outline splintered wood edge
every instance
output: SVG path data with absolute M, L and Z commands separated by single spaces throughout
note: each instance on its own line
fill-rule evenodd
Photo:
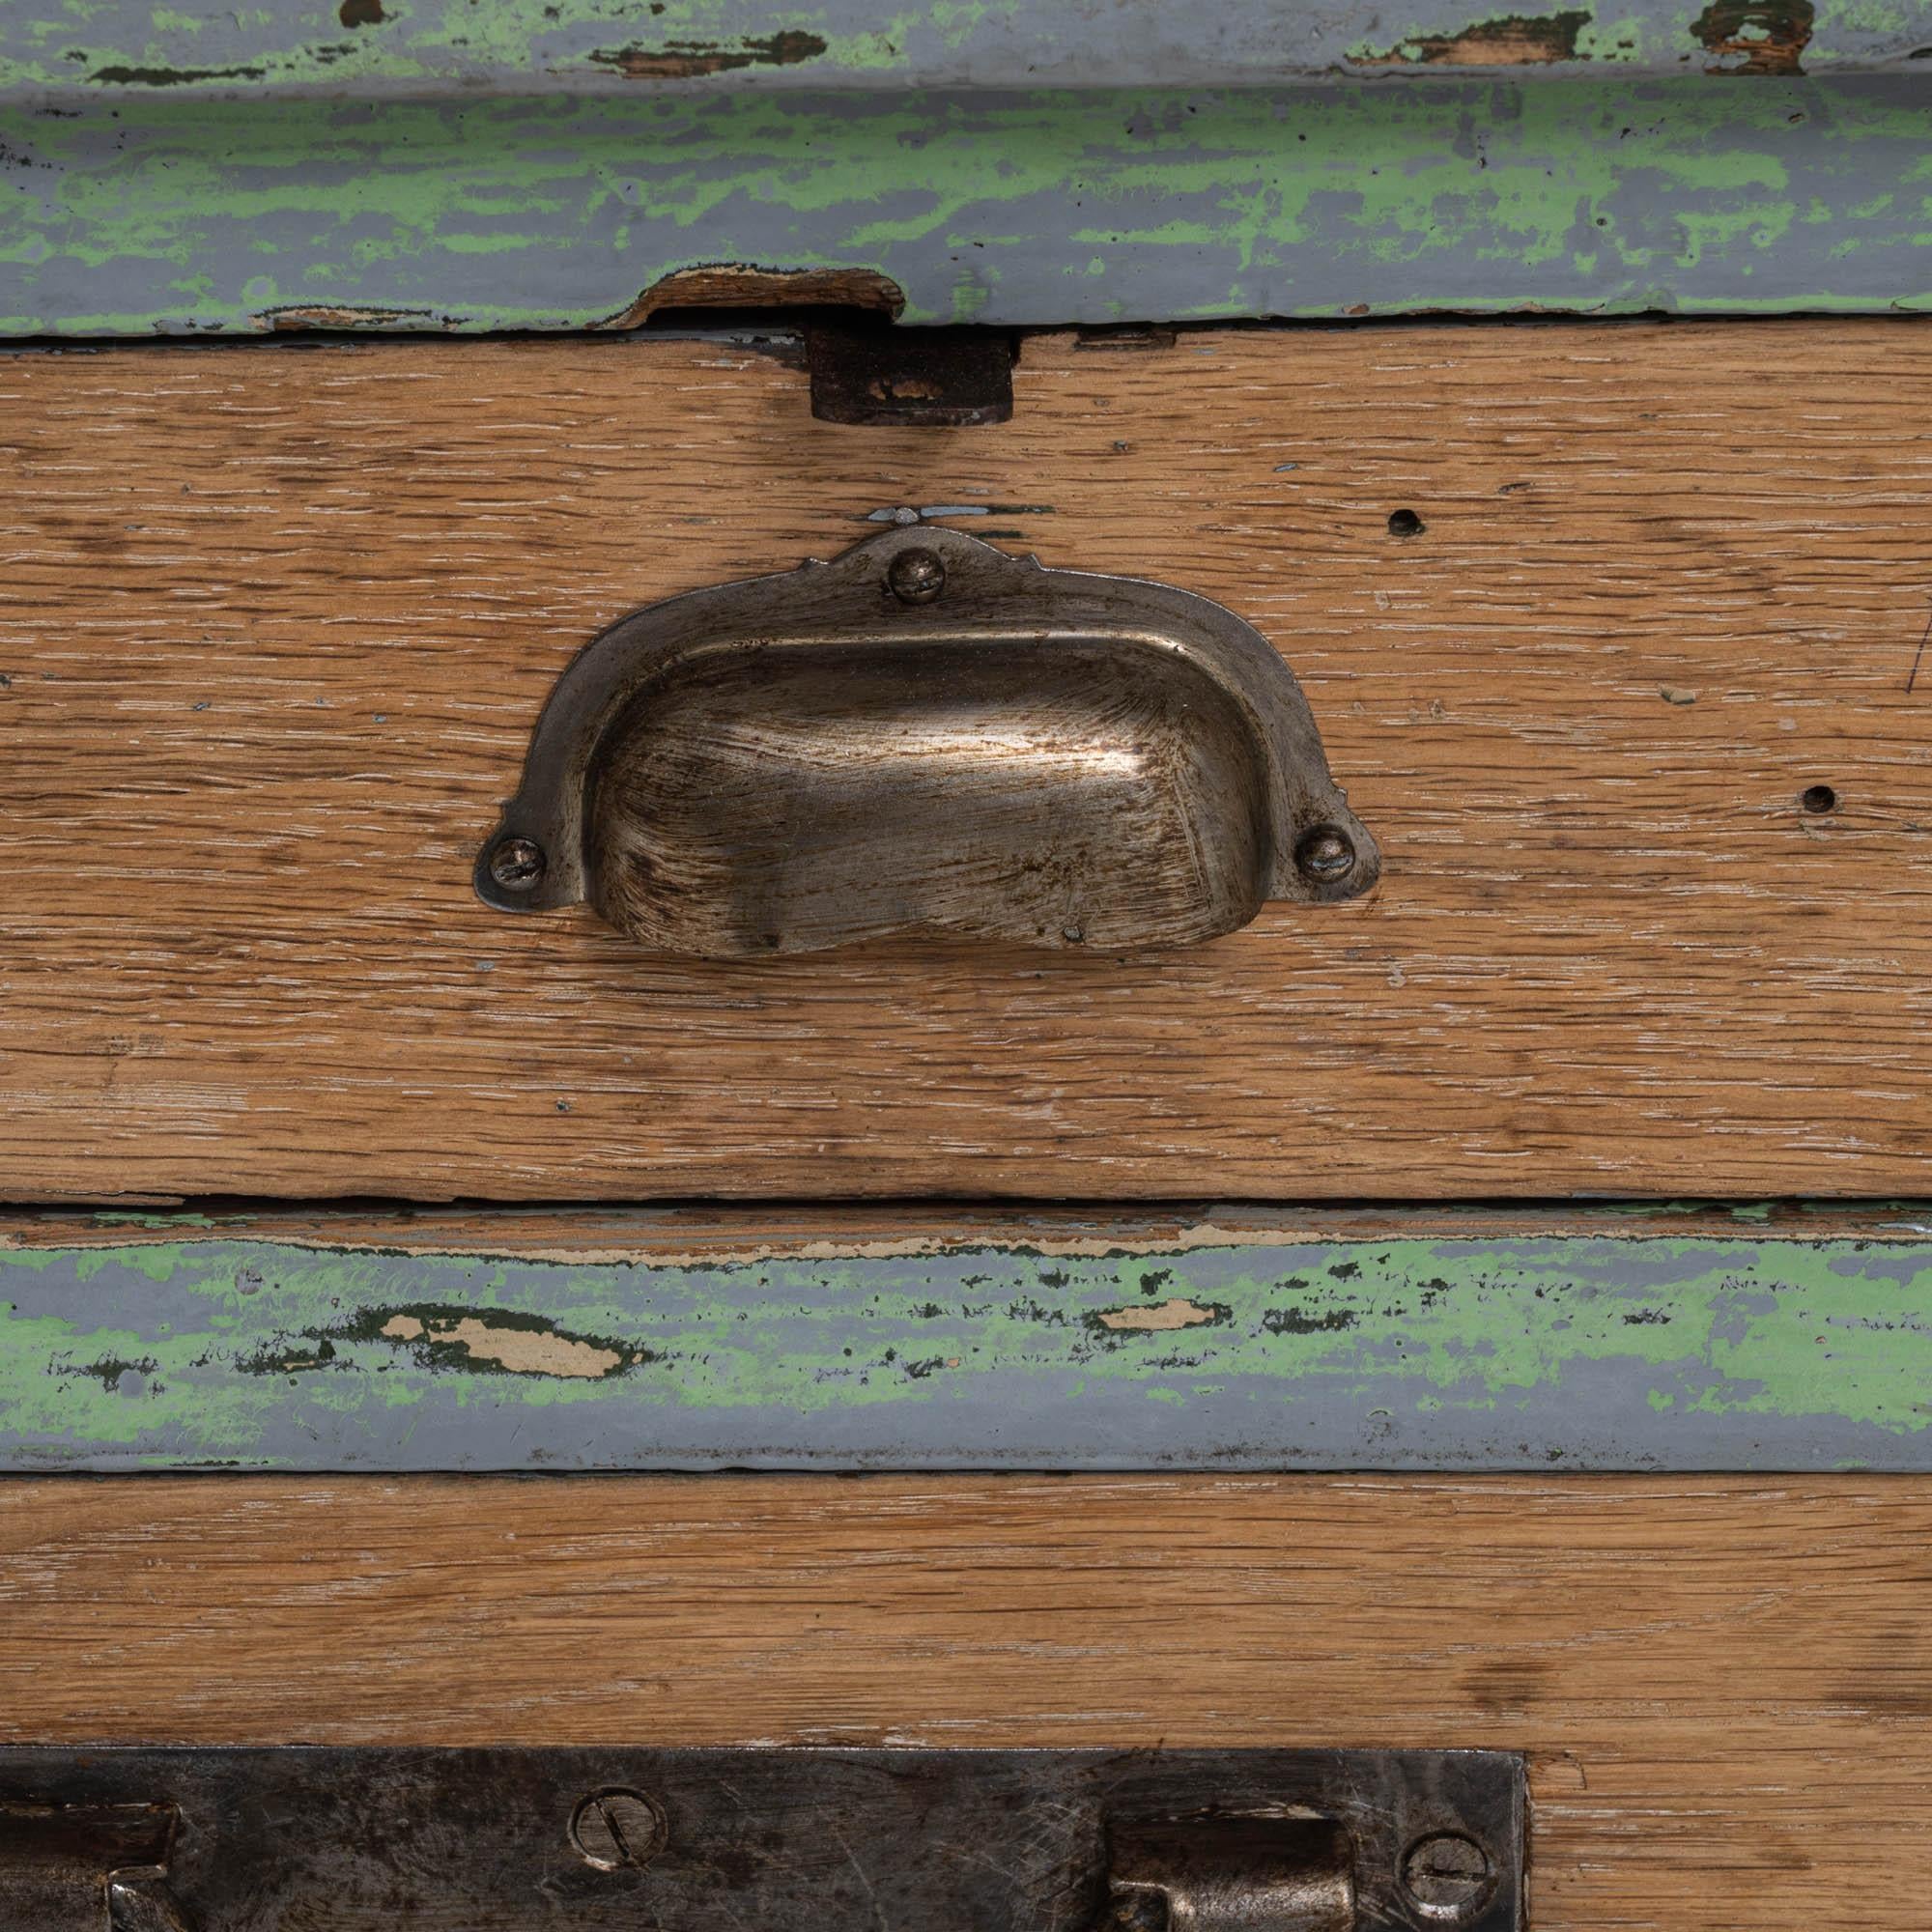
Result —
M 1091 1259 L 1296 1241 L 1422 1238 L 1481 1240 L 1572 1236 L 1635 1241 L 1693 1237 L 1918 1242 L 1932 1236 L 1932 1202 L 1571 1202 L 1338 1207 L 1232 1203 L 1149 1208 L 1100 1203 L 1036 1208 L 997 1204 L 764 1204 L 491 1206 L 186 1203 L 165 1199 L 153 1203 L 0 1208 L 0 1251 L 174 1244 L 185 1239 L 256 1239 L 301 1247 L 421 1256 L 476 1253 L 537 1261 L 679 1265 L 784 1258 L 813 1260 L 907 1258 L 985 1247 Z

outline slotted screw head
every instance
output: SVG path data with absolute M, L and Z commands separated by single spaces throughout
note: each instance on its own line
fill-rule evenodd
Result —
M 1333 825 L 1318 825 L 1303 834 L 1295 848 L 1295 863 L 1304 877 L 1316 884 L 1333 883 L 1346 877 L 1355 867 L 1356 855 L 1352 842 L 1343 831 Z
M 611 1789 L 591 1794 L 578 1805 L 569 1827 L 572 1843 L 585 1861 L 596 1869 L 607 1871 L 644 1866 L 663 1847 L 668 1835 L 668 1819 L 656 1800 L 635 1790 Z
M 946 573 L 943 561 L 933 551 L 920 546 L 898 551 L 887 567 L 887 584 L 895 597 L 908 604 L 924 604 L 936 600 L 945 588 Z
M 540 845 L 528 838 L 511 837 L 500 839 L 491 852 L 489 868 L 492 878 L 499 888 L 511 892 L 529 892 L 542 882 L 547 867 L 546 855 Z
M 1455 1833 L 1438 1833 L 1420 1839 L 1406 1855 L 1402 1874 L 1404 1886 L 1427 1918 L 1445 1923 L 1454 1923 L 1472 1916 L 1488 1898 L 1493 1880 L 1492 1864 L 1484 1849 L 1470 1838 Z

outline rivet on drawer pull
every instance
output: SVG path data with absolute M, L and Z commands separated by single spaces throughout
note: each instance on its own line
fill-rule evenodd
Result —
M 1122 952 L 1197 943 L 1242 926 L 1271 898 L 1319 905 L 1359 895 L 1379 873 L 1378 848 L 1330 778 L 1319 734 L 1293 672 L 1261 633 L 1206 597 L 1137 580 L 1046 568 L 949 529 L 886 531 L 828 562 L 698 591 L 631 613 L 598 637 L 560 678 L 536 727 L 520 790 L 477 859 L 475 888 L 491 906 L 526 912 L 588 901 L 611 923 L 651 948 L 719 958 L 754 958 L 905 934 Z

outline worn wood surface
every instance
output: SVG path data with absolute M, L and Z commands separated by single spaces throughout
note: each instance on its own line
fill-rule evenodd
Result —
M 1895 402 L 1932 369 L 1932 332 L 1902 322 L 1191 333 L 1162 351 L 1029 343 L 1012 424 L 953 435 L 812 424 L 801 372 L 784 358 L 708 341 L 414 344 L 18 355 L 0 364 L 0 695 L 11 883 L 0 912 L 0 1158 L 14 1198 L 252 1192 L 521 1198 L 671 1195 L 1522 1196 L 1569 1191 L 1910 1192 L 1926 1179 L 1932 998 L 1932 451 Z M 901 945 L 736 967 L 642 953 L 584 913 L 515 919 L 478 904 L 469 875 L 552 681 L 593 631 L 649 599 L 838 550 L 903 503 L 1060 564 L 1148 574 L 1223 599 L 1281 646 L 1303 682 L 1336 776 L 1386 855 L 1376 894 L 1341 907 L 1276 906 L 1223 942 L 1133 961 Z
M 0 1470 L 1037 1469 L 1932 1470 L 1932 1211 L 1907 1206 L 1861 1211 L 1800 1205 L 1712 1209 L 1279 1211 L 1225 1207 L 1166 1217 L 1102 1212 L 654 1210 L 20 1212 L 0 1216 Z
M 1548 1932 L 1920 1932 L 1932 1870 L 1923 1804 L 1932 1774 L 1932 1605 L 1922 1584 L 1932 1496 L 1922 1481 L 1823 1478 L 1776 1485 L 1737 1480 L 813 1479 L 18 1482 L 0 1488 L 0 1732 L 8 1741 L 441 1742 L 1492 1746 L 1533 1753 L 1533 1925 Z

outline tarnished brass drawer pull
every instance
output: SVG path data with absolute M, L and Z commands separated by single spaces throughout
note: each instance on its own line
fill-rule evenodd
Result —
M 1223 607 L 1186 591 L 1135 580 L 1048 569 L 951 530 L 905 527 L 790 572 L 704 589 L 630 614 L 597 638 L 558 682 L 536 728 L 520 791 L 480 854 L 475 884 L 486 902 L 506 910 L 544 910 L 587 900 L 611 923 L 651 948 L 725 959 L 801 952 L 904 933 L 1122 952 L 1200 942 L 1246 924 L 1270 898 L 1318 904 L 1359 895 L 1378 874 L 1378 849 L 1330 778 L 1317 729 L 1293 673 L 1264 638 Z

